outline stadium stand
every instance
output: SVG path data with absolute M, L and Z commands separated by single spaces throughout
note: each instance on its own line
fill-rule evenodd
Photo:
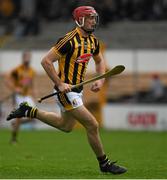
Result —
M 166 37 L 167 26 L 166 22 L 160 22 L 123 22 L 111 23 L 107 28 L 99 27 L 96 33 L 97 36 L 102 39 L 107 44 L 107 48 L 118 49 L 160 49 L 167 48 L 167 35 Z M 66 23 L 64 22 L 53 22 L 48 24 L 44 22 L 41 26 L 41 34 L 38 36 L 30 36 L 19 38 L 12 36 L 9 38 L 7 38 L 7 43 L 3 47 L 3 49 L 22 49 L 26 48 L 39 49 L 47 49 L 55 43 L 59 37 L 65 34 L 68 30 L 73 28 L 74 24 L 71 22 Z M 23 44 L 24 41 L 24 46 Z
M 8 42 L 4 48 L 13 49 L 21 49 L 24 41 L 25 48 L 42 49 L 47 48 L 51 45 L 54 44 L 57 38 L 73 27 L 73 23 L 71 21 L 71 13 L 73 8 L 80 5 L 91 5 L 95 7 L 99 13 L 100 17 L 100 27 L 97 32 L 97 35 L 106 42 L 108 48 L 122 48 L 127 49 L 132 48 L 167 48 L 167 42 L 166 35 L 167 27 L 166 23 L 167 15 L 167 0 L 161 0 L 104 0 L 102 3 L 100 0 L 84 1 L 75 1 L 72 3 L 67 0 L 63 1 L 59 0 L 52 0 L 48 1 L 42 0 L 0 0 L 0 35 L 2 39 Z M 11 37 L 6 40 L 6 36 Z

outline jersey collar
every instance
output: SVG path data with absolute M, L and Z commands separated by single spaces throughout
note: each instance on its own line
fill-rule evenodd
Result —
M 76 27 L 77 33 L 78 31 L 79 36 L 84 38 L 84 37 L 79 27 Z M 91 36 L 89 35 L 89 33 L 87 37 Z

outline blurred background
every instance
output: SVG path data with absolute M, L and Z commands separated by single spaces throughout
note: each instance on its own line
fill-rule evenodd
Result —
M 36 70 L 36 75 L 34 84 L 35 90 L 35 99 L 53 92 L 53 85 L 46 75 L 40 64 L 40 62 L 45 53 L 51 48 L 58 39 L 75 26 L 71 15 L 74 8 L 81 5 L 91 5 L 96 9 L 100 17 L 100 23 L 95 34 L 101 41 L 102 52 L 106 60 L 107 68 L 109 69 L 119 64 L 125 65 L 126 69 L 124 73 L 106 80 L 106 82 L 101 92 L 97 93 L 93 93 L 89 90 L 89 86 L 85 86 L 84 97 L 84 101 L 86 106 L 96 117 L 103 128 L 109 129 L 140 130 L 167 131 L 167 125 L 167 50 L 167 0 L 93 0 L 78 1 L 76 0 L 14 0 L 0 0 L 0 128 L 10 127 L 10 123 L 5 121 L 6 116 L 13 107 L 13 94 L 6 86 L 4 80 L 5 74 L 21 63 L 23 50 L 30 50 L 32 54 L 32 67 Z M 51 111 L 59 111 L 53 97 L 40 104 L 36 103 L 38 107 Z M 50 128 L 46 125 L 37 121 L 31 126 L 23 126 L 23 128 L 33 128 L 37 129 L 46 128 Z M 88 68 L 87 79 L 92 77 L 95 74 L 93 61 L 91 61 Z M 81 126 L 77 125 L 78 129 Z

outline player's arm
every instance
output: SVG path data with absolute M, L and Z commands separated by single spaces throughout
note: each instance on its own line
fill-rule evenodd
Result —
M 67 92 L 71 91 L 71 86 L 68 84 L 62 82 L 57 73 L 54 67 L 53 63 L 58 60 L 60 59 L 61 55 L 55 52 L 54 48 L 50 49 L 48 53 L 43 57 L 41 64 L 49 77 L 53 82 L 58 90 L 62 92 Z
M 98 73 L 100 75 L 105 73 L 105 69 L 106 69 L 105 65 L 105 61 L 100 51 L 99 54 L 96 56 L 94 56 L 95 63 L 97 75 Z
M 5 77 L 4 80 L 5 83 L 7 87 L 11 90 L 15 89 L 14 88 L 14 84 L 11 77 L 11 75 L 8 71 L 8 73 L 6 73 L 4 77 Z
M 31 91 L 32 97 L 36 97 L 37 93 L 37 89 L 35 85 L 36 72 L 33 70 L 32 80 L 31 85 Z
M 12 92 L 16 93 L 20 93 L 22 90 L 22 89 L 16 86 L 15 85 L 14 81 L 16 81 L 13 79 L 17 78 L 17 70 L 16 69 L 12 70 L 12 71 L 5 74 L 5 76 L 4 81 L 6 85 Z
M 95 62 L 96 71 L 98 75 L 104 74 L 105 72 L 105 67 L 106 69 L 105 64 L 105 62 L 103 57 L 100 51 L 98 54 L 99 55 L 97 55 L 93 57 Z M 102 87 L 105 80 L 106 79 L 100 79 L 102 80 L 95 81 L 92 85 L 91 90 L 95 92 L 98 92 L 101 88 Z

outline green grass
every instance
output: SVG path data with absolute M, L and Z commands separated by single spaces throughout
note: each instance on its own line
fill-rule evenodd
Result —
M 15 146 L 9 144 L 10 131 L 0 130 L 0 178 L 97 178 L 133 178 L 154 178 L 156 179 L 167 178 L 167 132 L 114 132 L 101 130 L 101 136 L 107 155 L 113 160 L 118 160 L 119 164 L 127 167 L 129 172 L 119 175 L 103 174 L 99 171 L 97 161 L 88 144 L 84 130 L 75 130 L 71 133 L 66 134 L 58 131 L 21 131 L 19 138 L 19 144 Z

